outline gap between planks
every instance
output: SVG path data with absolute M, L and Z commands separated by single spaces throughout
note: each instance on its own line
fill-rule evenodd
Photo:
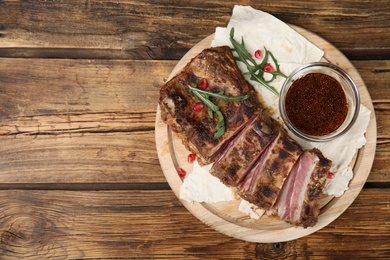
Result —
M 0 190 L 53 190 L 76 191 L 97 191 L 102 190 L 106 191 L 115 190 L 169 190 L 171 189 L 168 183 L 160 182 L 154 183 L 0 183 Z
M 116 49 L 112 49 L 68 48 L 38 48 L 34 47 L 30 48 L 18 47 L 14 47 L 0 48 L 0 58 L 35 58 L 39 59 L 43 58 L 50 59 L 86 59 L 119 60 L 180 60 L 189 50 L 189 48 L 164 48 L 153 46 L 142 46 L 130 50 Z M 371 48 L 373 49 L 339 48 L 349 60 L 387 60 L 390 54 L 390 48 Z
M 80 59 L 125 60 L 179 60 L 190 50 L 187 48 L 162 48 L 156 47 L 143 46 L 130 50 L 106 49 L 99 49 L 79 48 L 75 49 L 71 48 L 20 48 L 16 47 L 10 48 L 0 48 L 0 58 L 35 58 L 39 59 L 43 58 L 50 59 Z
M 53 190 L 76 191 L 97 191 L 102 190 L 106 191 L 115 190 L 171 190 L 169 184 L 164 182 L 157 182 L 155 183 L 8 183 L 0 183 L 0 190 Z M 367 182 L 363 188 L 366 189 L 390 189 L 390 182 Z

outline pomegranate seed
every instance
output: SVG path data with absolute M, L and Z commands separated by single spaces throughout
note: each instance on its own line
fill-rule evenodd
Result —
M 334 178 L 334 174 L 331 172 L 329 172 L 327 178 L 332 179 Z
M 256 50 L 255 53 L 255 57 L 258 59 L 262 58 L 261 57 L 261 51 L 260 50 Z
M 189 163 L 193 163 L 195 159 L 195 154 L 189 154 L 187 158 L 188 162 Z
M 205 78 L 198 86 L 198 88 L 202 90 L 206 89 L 207 85 L 207 81 Z
M 186 174 L 185 170 L 184 170 L 181 168 L 180 167 L 177 171 L 179 176 L 182 177 L 184 177 Z
M 199 103 L 195 105 L 194 106 L 194 111 L 198 112 L 202 110 L 203 106 L 203 104 Z
M 265 64 L 263 68 L 265 71 L 272 72 L 274 70 L 272 66 L 269 64 Z

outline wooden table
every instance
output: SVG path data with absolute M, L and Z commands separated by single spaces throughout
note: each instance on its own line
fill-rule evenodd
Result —
M 259 3 L 244 1 L 55 1 L 0 1 L 0 259 L 115 259 L 138 258 L 171 259 L 181 258 L 192 259 L 274 259 L 278 257 L 338 259 L 390 257 L 390 60 L 390 4 L 389 0 L 373 1 L 263 1 Z M 227 26 L 234 4 L 247 4 L 272 14 L 284 21 L 308 29 L 332 43 L 350 59 L 364 80 L 373 101 L 378 127 L 377 149 L 373 166 L 366 185 L 353 204 L 334 222 L 314 234 L 289 242 L 266 244 L 245 242 L 219 233 L 201 222 L 185 209 L 170 189 L 161 170 L 155 146 L 154 127 L 159 90 L 177 62 L 191 47 L 214 31 L 216 26 Z

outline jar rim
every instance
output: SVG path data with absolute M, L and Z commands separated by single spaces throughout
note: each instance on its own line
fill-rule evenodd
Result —
M 321 62 L 314 62 L 305 64 L 295 69 L 285 80 L 283 84 L 280 92 L 279 105 L 280 114 L 282 119 L 284 123 L 291 132 L 295 135 L 307 141 L 316 142 L 325 142 L 333 140 L 343 135 L 350 130 L 356 121 L 359 113 L 360 107 L 360 96 L 357 85 L 349 74 L 339 67 L 335 65 L 329 63 Z M 352 94 L 353 106 L 352 108 L 348 103 L 348 110 L 351 109 L 353 110 L 353 114 L 349 117 L 347 122 L 343 123 L 341 129 L 341 126 L 332 132 L 328 134 L 324 135 L 314 135 L 308 134 L 303 132 L 293 125 L 289 118 L 288 118 L 285 106 L 285 99 L 288 91 L 291 86 L 294 82 L 294 78 L 300 73 L 304 74 L 299 77 L 300 78 L 309 74 L 314 73 L 327 74 L 322 72 L 320 68 L 335 72 L 337 74 L 347 83 L 347 87 Z M 312 70 L 318 68 L 318 71 Z M 344 93 L 345 90 L 343 86 Z M 336 79 L 338 82 L 340 81 Z

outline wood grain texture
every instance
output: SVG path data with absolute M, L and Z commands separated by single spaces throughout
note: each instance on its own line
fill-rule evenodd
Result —
M 390 248 L 390 190 L 365 189 L 348 210 L 330 225 L 314 234 L 291 242 L 264 244 L 251 243 L 231 238 L 215 231 L 193 217 L 180 203 L 171 191 L 0 191 L 0 236 L 0 259 L 17 259 L 22 256 L 29 259 L 108 259 L 125 258 L 150 259 L 267 259 L 287 258 L 302 259 L 315 257 L 319 259 L 360 259 L 388 257 Z M 357 243 L 360 250 L 356 250 Z
M 374 162 L 368 181 L 370 182 L 385 183 L 390 181 L 390 172 L 387 168 L 388 163 L 388 159 L 390 155 L 390 136 L 389 132 L 390 126 L 390 93 L 388 89 L 390 77 L 390 60 L 379 61 L 367 60 L 365 61 L 353 61 L 353 63 L 366 83 L 367 88 L 373 101 L 377 122 L 377 148 Z
M 380 110 L 381 102 L 385 102 L 390 99 L 390 94 L 388 90 L 390 75 L 390 60 L 352 60 L 352 62 L 359 72 L 363 79 L 366 85 L 374 104 L 376 110 Z
M 103 183 L 166 182 L 156 157 L 154 139 L 154 125 L 156 106 L 160 89 L 177 62 L 173 61 L 123 61 L 36 59 L 20 59 L 2 58 L 0 64 L 0 183 Z M 390 61 L 352 61 L 362 77 L 373 100 L 378 126 L 378 146 L 372 170 L 368 182 L 390 182 L 390 166 L 387 161 L 390 154 L 390 136 L 387 130 L 390 126 L 390 96 L 387 83 L 390 79 Z M 33 161 L 35 169 L 28 166 Z M 147 178 L 143 175 L 148 172 Z
M 348 259 L 389 258 L 390 246 L 390 191 L 390 134 L 390 93 L 387 88 L 390 77 L 390 8 L 387 0 L 371 1 L 361 0 L 267 1 L 222 1 L 113 0 L 95 1 L 0 0 L 0 259 L 283 259 Z M 251 5 L 272 14 L 286 22 L 303 27 L 325 38 L 343 52 L 353 63 L 362 77 L 373 100 L 378 127 L 377 148 L 367 187 L 341 216 L 325 228 L 309 236 L 289 242 L 260 244 L 241 241 L 224 235 L 206 226 L 185 209 L 168 187 L 157 158 L 154 135 L 154 124 L 158 92 L 179 59 L 193 46 L 220 26 L 227 26 L 234 4 Z
M 190 1 L 144 0 L 94 1 L 0 0 L 0 259 L 281 259 L 346 259 L 389 258 L 390 246 L 389 241 L 390 167 L 388 162 L 390 154 L 390 93 L 387 88 L 390 77 L 390 8 L 387 0 L 371 1 L 361 0 L 267 1 Z M 159 90 L 179 59 L 200 40 L 214 32 L 216 26 L 227 26 L 234 4 L 250 5 L 270 13 L 286 22 L 306 28 L 329 41 L 350 58 L 362 77 L 373 100 L 378 126 L 377 148 L 367 187 L 341 216 L 325 228 L 309 236 L 289 242 L 260 244 L 241 241 L 224 235 L 206 226 L 185 209 L 169 189 L 158 161 L 154 140 L 154 121 Z
M 213 33 L 216 26 L 227 26 L 234 4 L 251 5 L 255 8 L 271 13 L 285 22 L 301 26 L 325 38 L 346 54 L 350 58 L 368 59 L 369 57 L 384 58 L 390 54 L 390 23 L 389 19 L 390 9 L 387 0 L 375 1 L 325 1 L 321 0 L 311 1 L 264 1 L 260 2 L 214 1 L 132 1 L 49 1 L 42 0 L 38 1 L 1 1 L 0 6 L 0 52 L 3 57 L 77 57 L 81 58 L 100 57 L 135 59 L 180 59 L 185 52 L 206 36 Z
M 159 91 L 172 68 L 168 62 L 83 60 L 22 59 L 0 59 L 0 76 L 1 80 L 0 91 L 1 104 L 0 119 L 9 118 L 17 116 L 54 114 L 87 113 L 121 111 L 126 112 L 137 111 L 138 113 L 154 111 L 159 97 Z
M 164 82 L 164 78 L 172 67 L 170 62 L 149 62 L 70 60 L 1 59 L 0 64 L 0 144 L 1 183 L 84 183 L 96 182 L 100 183 L 135 182 L 165 182 L 158 161 L 154 143 L 154 131 L 155 111 L 160 89 Z

